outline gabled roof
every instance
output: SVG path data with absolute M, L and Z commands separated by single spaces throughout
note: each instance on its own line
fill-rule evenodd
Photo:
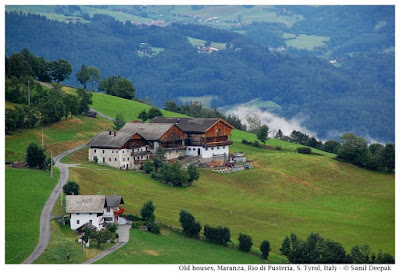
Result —
M 133 135 L 138 134 L 146 140 L 149 141 L 156 141 L 160 139 L 170 128 L 174 126 L 174 125 L 170 123 L 166 124 L 158 124 L 156 127 L 154 124 L 135 122 L 129 122 L 117 132 L 114 137 L 114 131 L 104 131 L 99 133 L 89 141 L 87 145 L 90 147 L 107 148 L 121 148 Z
M 183 118 L 161 117 L 155 117 L 149 122 L 152 123 L 171 123 L 175 124 L 185 132 L 187 133 L 196 132 L 200 132 L 204 133 L 205 132 L 215 124 L 220 121 L 226 125 L 228 127 L 232 129 L 236 129 L 234 127 L 222 119 L 218 118 Z
M 105 202 L 105 196 L 103 195 L 67 195 L 66 198 L 66 212 L 69 213 L 103 213 Z
M 174 125 L 170 123 L 161 123 L 156 126 L 153 125 L 155 124 L 143 123 L 138 123 L 134 122 L 136 123 L 128 123 L 117 132 L 117 135 L 121 133 L 133 133 L 128 137 L 130 137 L 136 133 L 140 134 L 143 138 L 149 141 L 153 141 L 160 140 L 161 137 Z
M 124 204 L 124 202 L 122 198 L 122 196 L 106 196 L 105 199 L 105 206 L 108 207 L 117 207 L 121 204 Z

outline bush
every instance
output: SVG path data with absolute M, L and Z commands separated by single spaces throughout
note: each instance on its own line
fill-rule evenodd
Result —
M 266 260 L 268 259 L 269 253 L 271 251 L 270 244 L 267 240 L 264 240 L 261 245 L 260 248 L 261 253 L 262 251 L 262 258 Z
M 151 222 L 148 226 L 148 229 L 151 233 L 156 234 L 160 234 L 160 226 L 157 224 L 153 222 L 152 224 Z
M 307 147 L 298 147 L 297 149 L 298 153 L 307 154 L 311 154 L 311 148 Z
M 155 208 L 152 201 L 148 201 L 143 205 L 141 210 L 140 213 L 144 220 L 148 220 L 153 219 L 154 221 L 154 212 Z
M 253 146 L 258 147 L 260 146 L 258 141 L 254 141 L 252 144 Z
M 152 161 L 148 160 L 146 160 L 144 164 L 144 169 L 145 173 L 149 174 L 153 172 L 154 168 L 154 165 Z
M 200 176 L 199 170 L 198 169 L 196 165 L 195 167 L 195 165 L 191 163 L 188 167 L 187 170 L 187 172 L 189 176 L 189 181 L 193 182 L 194 181 L 198 180 Z
M 209 225 L 205 225 L 204 228 L 204 235 L 209 242 L 225 246 L 230 240 L 230 231 L 228 227 L 223 227 L 219 226 L 216 228 L 210 227 Z
M 246 234 L 242 233 L 240 233 L 239 236 L 239 250 L 246 252 L 248 252 L 250 251 L 253 244 L 251 235 Z
M 46 159 L 46 156 L 44 152 L 46 150 L 41 148 L 35 143 L 31 143 L 28 147 L 26 151 L 26 161 L 29 167 L 32 168 L 38 167 L 41 169 L 44 167 Z
M 108 223 L 107 225 L 107 229 L 112 233 L 116 232 L 117 228 L 117 225 L 113 223 Z
M 141 220 L 143 219 L 138 216 L 132 214 L 129 214 L 121 216 L 131 221 L 136 221 Z
M 276 146 L 276 150 L 282 150 L 282 147 L 280 146 Z
M 79 195 L 80 187 L 76 182 L 70 181 L 68 183 L 63 186 L 63 190 L 66 195 Z
M 247 139 L 242 139 L 242 143 L 246 144 L 250 144 L 252 143 L 246 140 Z
M 187 211 L 183 210 L 180 211 L 180 216 L 179 220 L 181 223 L 183 229 L 183 233 L 187 236 L 193 238 L 198 238 L 200 233 L 201 227 L 200 223 L 195 223 L 195 219 L 191 213 Z

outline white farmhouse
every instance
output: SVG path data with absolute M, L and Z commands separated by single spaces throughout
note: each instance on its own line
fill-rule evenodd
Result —
M 88 195 L 66 195 L 66 212 L 70 214 L 70 223 L 71 229 L 75 230 L 87 225 L 91 225 L 95 227 L 99 230 L 106 226 L 109 223 L 118 223 L 118 217 L 124 210 L 118 205 L 125 204 L 121 196 Z

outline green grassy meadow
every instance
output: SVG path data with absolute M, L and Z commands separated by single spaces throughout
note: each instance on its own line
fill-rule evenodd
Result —
M 194 46 L 204 46 L 207 41 L 206 40 L 198 39 L 192 37 L 188 37 L 189 42 Z M 213 47 L 218 49 L 219 50 L 225 50 L 226 48 L 226 43 L 222 43 L 214 42 L 210 41 L 211 43 L 210 47 Z
M 39 221 L 41 212 L 50 194 L 58 181 L 59 175 L 58 169 L 55 169 L 54 177 L 51 179 L 49 171 L 45 171 L 29 169 L 20 169 L 5 167 L 5 263 L 10 264 L 20 263 L 29 256 L 36 246 L 39 238 Z
M 240 104 L 234 105 L 225 106 L 220 108 L 219 109 L 225 112 L 233 110 L 239 107 L 254 107 L 263 109 L 267 109 L 268 111 L 272 111 L 281 109 L 281 106 L 278 104 L 272 101 L 265 101 L 259 98 L 258 99 L 252 100 L 249 102 L 244 103 Z
M 309 35 L 303 34 L 297 35 L 289 33 L 284 33 L 282 36 L 283 39 L 285 39 L 285 42 L 288 47 L 292 47 L 300 49 L 312 50 L 317 47 L 324 46 L 324 42 L 329 41 L 330 37 L 324 36 Z
M 182 96 L 177 98 L 184 103 L 189 102 L 193 102 L 197 101 L 203 103 L 204 106 L 209 108 L 212 100 L 216 98 L 218 98 L 218 96 L 208 95 L 204 95 L 206 96 L 197 96 L 199 97 L 191 96 L 185 96 L 187 97 Z
M 161 230 L 161 235 L 157 235 L 135 229 L 131 229 L 130 234 L 130 239 L 128 243 L 120 249 L 95 263 L 102 264 L 201 264 L 206 262 L 210 264 L 261 264 L 266 262 L 261 257 L 230 248 L 224 247 L 195 239 L 190 239 L 179 233 L 166 230 Z
M 100 131 L 105 130 L 111 127 L 111 122 L 99 117 L 97 118 L 91 118 L 83 116 L 73 116 L 72 118 L 64 119 L 60 122 L 43 127 L 44 143 L 46 148 L 46 153 L 49 157 L 53 150 L 53 156 L 55 156 L 62 152 L 72 148 L 76 146 L 84 144 L 88 141 Z M 41 145 L 42 139 L 42 128 L 37 127 L 33 129 L 23 129 L 13 132 L 13 135 L 6 135 L 5 140 L 5 157 L 6 161 L 24 161 L 27 147 L 28 147 L 30 143 L 35 142 L 39 145 Z
M 373 251 L 381 250 L 394 254 L 394 175 L 369 171 L 335 160 L 328 155 L 306 155 L 290 152 L 290 145 L 281 151 L 262 149 L 236 143 L 232 147 L 232 151 L 244 151 L 254 168 L 250 170 L 229 174 L 219 174 L 209 170 L 201 170 L 200 180 L 190 187 L 174 188 L 151 179 L 149 175 L 126 171 L 117 171 L 111 168 L 86 163 L 87 153 L 84 149 L 75 156 L 74 161 L 82 163 L 80 168 L 72 168 L 72 179 L 81 184 L 81 194 L 101 194 L 110 195 L 114 193 L 123 194 L 126 212 L 138 215 L 141 207 L 146 200 L 152 200 L 156 208 L 155 214 L 158 221 L 180 227 L 179 218 L 179 209 L 185 209 L 191 212 L 202 225 L 208 224 L 214 226 L 228 226 L 231 230 L 231 239 L 237 239 L 239 232 L 251 233 L 256 248 L 265 238 L 271 242 L 273 255 L 277 256 L 283 239 L 292 232 L 305 239 L 311 232 L 319 233 L 324 237 L 341 243 L 349 251 L 353 246 L 368 243 Z M 268 140 L 267 145 L 275 145 L 277 140 Z M 234 134 L 234 142 L 247 134 L 242 134 L 239 138 Z M 203 263 L 210 263 L 204 259 Z
M 112 117 L 115 117 L 118 112 L 122 113 L 126 121 L 137 120 L 139 119 L 137 117 L 142 110 L 148 111 L 151 107 L 151 106 L 135 101 L 123 99 L 123 98 L 113 96 L 99 93 L 93 93 L 93 103 L 91 107 L 96 110 Z M 188 117 L 188 116 L 163 110 L 161 110 L 165 117 Z

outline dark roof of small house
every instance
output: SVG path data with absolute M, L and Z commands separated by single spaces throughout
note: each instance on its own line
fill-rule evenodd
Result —
M 223 122 L 224 124 L 233 129 L 234 129 L 234 127 L 230 125 L 230 124 L 223 120 L 218 118 L 184 118 L 162 117 L 155 117 L 149 122 L 152 123 L 171 123 L 175 124 L 185 132 L 200 132 L 204 133 L 205 132 L 216 123 L 219 121 Z
M 158 124 L 156 127 L 154 124 L 133 122 L 129 122 L 117 132 L 116 131 L 115 137 L 113 131 L 105 131 L 99 133 L 89 141 L 87 145 L 90 147 L 107 148 L 121 148 L 131 137 L 137 133 L 145 139 L 149 141 L 155 141 L 159 139 L 174 125 L 170 123 L 166 124 Z
M 105 200 L 106 202 L 105 206 L 110 207 L 117 207 L 121 204 L 124 204 L 124 202 L 122 198 L 122 196 L 105 196 Z
M 67 195 L 66 198 L 66 212 L 69 213 L 102 213 L 104 209 L 105 197 L 104 195 Z
M 117 132 L 115 137 L 113 131 L 111 131 L 111 135 L 110 136 L 110 131 L 103 131 L 101 132 L 100 132 L 94 137 L 89 141 L 87 145 L 90 147 L 109 148 L 120 148 L 128 141 L 131 136 L 135 134 L 135 131 L 132 135 L 124 134 Z

